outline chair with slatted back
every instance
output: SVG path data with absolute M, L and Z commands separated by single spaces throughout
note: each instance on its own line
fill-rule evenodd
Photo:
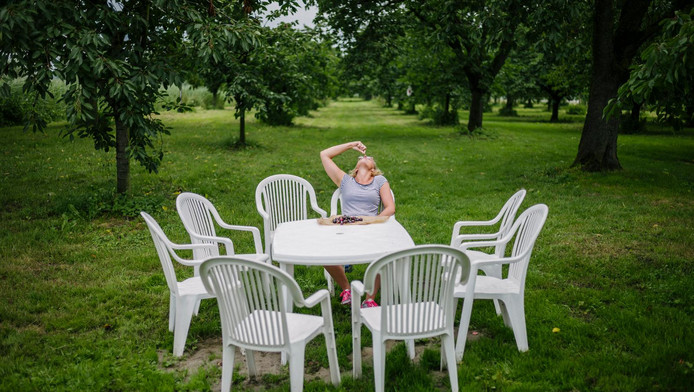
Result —
M 516 220 L 506 235 L 497 241 L 486 241 L 463 243 L 459 247 L 462 251 L 467 253 L 469 248 L 482 247 L 495 247 L 500 246 L 504 248 L 512 242 L 511 254 L 482 260 L 476 260 L 472 262 L 473 274 L 476 278 L 473 291 L 462 281 L 455 289 L 455 297 L 464 299 L 456 344 L 456 357 L 458 361 L 462 360 L 474 300 L 483 299 L 497 300 L 500 306 L 502 316 L 505 324 L 513 330 L 517 346 L 519 351 L 528 351 L 528 343 L 525 319 L 524 300 L 525 284 L 528 266 L 535 242 L 548 216 L 548 207 L 542 203 L 526 209 Z M 506 277 L 499 277 L 483 275 L 477 275 L 477 270 L 490 265 L 500 266 L 505 265 L 509 266 Z
M 326 217 L 326 212 L 318 206 L 315 191 L 311 184 L 306 180 L 297 176 L 286 174 L 278 174 L 266 178 L 258 184 L 255 195 L 256 201 L 256 207 L 264 222 L 264 233 L 266 254 L 271 257 L 273 236 L 276 228 L 280 223 L 309 219 L 309 207 L 322 218 Z M 334 292 L 332 281 L 329 274 L 325 273 L 330 294 Z M 293 276 L 293 266 L 287 265 L 288 272 Z
M 177 211 L 190 238 L 192 243 L 211 243 L 216 245 L 223 244 L 227 255 L 236 255 L 233 242 L 227 237 L 218 236 L 216 226 L 225 230 L 251 232 L 254 243 L 255 253 L 242 255 L 246 257 L 250 257 L 260 261 L 268 261 L 268 257 L 263 251 L 261 238 L 259 229 L 252 226 L 232 225 L 223 221 L 214 205 L 206 198 L 198 194 L 187 192 L 180 193 L 176 200 Z M 215 246 L 194 251 L 194 258 L 199 260 L 220 255 L 219 247 Z
M 197 244 L 179 245 L 170 241 L 154 218 L 144 212 L 140 212 L 148 227 L 161 263 L 170 293 L 169 314 L 169 330 L 174 332 L 173 356 L 179 356 L 183 354 L 186 339 L 193 314 L 197 314 L 197 307 L 200 300 L 214 297 L 204 288 L 199 276 L 194 276 L 179 282 L 173 265 L 172 258 L 180 264 L 197 268 L 203 261 L 199 259 L 195 260 L 183 259 L 176 254 L 175 250 L 190 250 L 194 251 L 207 250 L 217 246 L 216 244 Z
M 455 359 L 454 336 L 455 302 L 453 296 L 456 283 L 460 280 L 468 284 L 469 290 L 474 290 L 474 279 L 468 280 L 470 273 L 470 261 L 464 253 L 452 247 L 440 245 L 423 245 L 388 254 L 371 263 L 365 272 L 364 283 L 354 280 L 351 285 L 352 296 L 353 374 L 355 378 L 361 377 L 361 328 L 363 324 L 372 332 L 375 388 L 377 392 L 384 391 L 385 365 L 385 340 L 406 340 L 410 358 L 414 358 L 414 346 L 411 342 L 415 339 L 441 336 L 442 362 L 448 365 L 451 387 L 453 391 L 458 391 L 457 367 Z M 361 296 L 374 291 L 374 285 L 378 274 L 381 282 L 380 297 L 381 307 L 360 308 Z
M 291 391 L 298 392 L 303 389 L 305 344 L 320 334 L 324 334 L 329 363 L 331 380 L 334 385 L 339 384 L 340 379 L 329 292 L 323 288 L 306 299 L 294 279 L 285 272 L 269 263 L 260 262 L 238 256 L 222 256 L 209 259 L 201 265 L 200 273 L 203 282 L 208 291 L 216 296 L 221 320 L 223 352 L 222 363 L 222 391 L 230 391 L 234 367 L 235 347 L 245 349 L 247 353 L 255 351 L 280 352 L 289 358 L 290 384 Z M 296 306 L 309 308 L 321 304 L 321 316 L 286 312 L 286 300 L 293 302 Z M 256 369 L 249 360 L 249 375 L 256 375 Z
M 459 221 L 455 223 L 452 232 L 451 241 L 450 245 L 454 247 L 459 247 L 462 242 L 498 240 L 507 234 L 513 223 L 519 208 L 526 194 L 525 190 L 521 189 L 508 199 L 495 218 L 485 221 Z M 481 250 L 469 250 L 465 253 L 470 257 L 471 261 L 480 260 L 486 260 L 498 257 L 503 256 L 505 247 L 501 245 L 493 247 L 493 253 L 488 253 Z M 485 265 L 481 268 L 485 275 L 500 278 L 502 274 L 501 265 L 491 264 Z M 488 227 L 496 228 L 496 232 L 486 233 L 479 233 L 479 228 Z M 461 233 L 462 228 L 477 228 L 475 233 Z M 495 299 L 494 303 L 497 315 L 501 315 L 501 310 L 497 301 Z

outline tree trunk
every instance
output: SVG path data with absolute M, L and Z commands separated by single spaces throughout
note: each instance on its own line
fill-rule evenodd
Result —
M 558 114 L 561 98 L 557 96 L 552 96 L 551 99 L 552 113 L 551 117 L 550 122 L 558 122 Z
M 688 127 L 694 127 L 694 102 L 690 102 L 686 104 L 686 113 L 685 126 Z
M 445 115 L 446 119 L 448 117 L 450 105 L 450 94 L 446 94 L 445 97 L 444 102 L 444 106 L 443 111 Z
M 652 5 L 652 0 L 632 0 L 615 4 L 615 0 L 596 0 L 594 4 L 592 71 L 587 114 L 577 155 L 572 166 L 580 165 L 587 171 L 614 170 L 621 169 L 617 154 L 617 138 L 619 126 L 619 115 L 612 117 L 608 120 L 603 118 L 603 111 L 609 100 L 616 97 L 619 86 L 629 78 L 629 66 L 643 44 L 659 30 L 658 22 L 686 4 L 686 0 L 676 0 L 661 9 L 660 15 L 646 17 Z M 618 23 L 615 27 L 615 8 L 620 11 Z
M 624 77 L 619 74 L 613 38 L 614 18 L 612 1 L 604 0 L 595 0 L 593 39 L 593 63 L 587 113 L 577 155 L 572 166 L 581 166 L 584 170 L 591 171 L 616 170 L 621 168 L 617 155 L 617 140 L 619 124 L 619 117 L 615 116 L 608 119 L 603 119 L 603 110 L 610 99 L 616 97 L 620 82 Z
M 114 118 L 116 130 L 116 158 L 117 180 L 117 188 L 116 190 L 118 194 L 124 194 L 129 191 L 130 181 L 129 175 L 130 173 L 130 160 L 127 151 L 129 144 L 129 129 L 120 119 L 120 112 L 116 107 L 112 107 L 114 112 Z
M 506 99 L 506 109 L 509 113 L 512 112 L 514 104 L 514 98 L 511 96 L 507 96 Z
M 468 131 L 472 132 L 478 128 L 482 127 L 483 116 L 483 112 L 484 104 L 483 99 L 485 95 L 483 90 L 478 89 L 471 89 L 471 100 L 469 116 L 468 125 Z
M 620 133 L 625 134 L 632 134 L 640 132 L 642 129 L 642 125 L 640 119 L 641 103 L 632 102 L 630 111 L 629 116 L 622 117 L 620 124 Z
M 640 116 L 642 104 L 640 103 L 634 103 L 632 106 L 630 116 L 632 122 L 636 124 L 640 123 Z
M 240 118 L 239 116 L 240 124 L 239 145 L 243 146 L 246 144 L 245 131 L 245 109 L 240 110 Z

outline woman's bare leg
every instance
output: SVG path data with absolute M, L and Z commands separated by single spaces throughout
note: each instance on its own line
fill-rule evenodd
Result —
M 349 281 L 346 275 L 342 266 L 337 265 L 335 266 L 324 266 L 324 267 L 339 286 L 344 290 L 350 289 Z
M 367 295 L 366 298 L 367 299 L 375 300 L 375 298 L 380 288 L 380 275 L 379 273 L 376 277 L 374 284 L 374 289 L 372 294 L 371 295 Z

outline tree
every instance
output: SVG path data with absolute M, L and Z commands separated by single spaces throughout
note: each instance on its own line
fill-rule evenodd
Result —
M 560 102 L 564 99 L 582 94 L 589 82 L 590 62 L 590 9 L 591 5 L 587 2 L 551 2 L 536 11 L 534 28 L 518 51 L 533 53 L 534 57 L 528 63 L 533 81 L 548 95 L 551 112 L 550 122 L 555 122 L 559 120 L 558 114 Z
M 682 8 L 687 2 L 683 0 L 678 0 L 665 3 L 646 0 L 636 0 L 615 3 L 615 0 L 596 0 L 593 17 L 592 68 L 588 107 L 577 155 L 572 166 L 579 166 L 588 171 L 616 170 L 622 168 L 617 156 L 617 140 L 619 125 L 619 116 L 603 117 L 603 111 L 610 100 L 616 98 L 619 87 L 629 79 L 629 67 L 643 44 L 653 37 L 659 30 L 659 22 L 666 17 L 673 17 L 675 10 Z
M 308 115 L 309 111 L 317 109 L 320 103 L 334 95 L 336 57 L 335 51 L 328 42 L 322 41 L 318 29 L 297 30 L 288 24 L 282 24 L 268 32 L 267 42 L 258 63 L 264 82 L 273 94 L 267 97 L 258 108 L 256 117 L 271 125 L 290 125 L 296 115 Z
M 689 14 L 682 12 L 677 12 L 674 18 L 666 19 L 662 22 L 663 32 L 658 38 L 644 49 L 640 56 L 641 62 L 632 66 L 630 78 L 625 84 L 620 87 L 617 98 L 610 102 L 605 111 L 610 115 L 615 115 L 616 111 L 635 102 L 644 103 L 654 108 L 660 121 L 671 123 L 676 130 L 683 126 L 694 126 L 694 10 L 690 10 Z
M 393 18 L 400 20 L 397 15 L 404 13 L 407 18 L 415 20 L 428 29 L 428 33 L 433 35 L 451 48 L 455 56 L 458 66 L 462 71 L 458 76 L 466 78 L 465 82 L 459 81 L 459 85 L 467 84 L 470 91 L 470 111 L 467 129 L 471 131 L 482 126 L 484 105 L 489 95 L 495 78 L 512 50 L 516 40 L 518 26 L 530 19 L 535 8 L 531 2 L 516 0 L 499 0 L 491 1 L 471 0 L 467 1 L 449 0 L 414 0 L 399 2 L 385 0 L 381 1 L 365 2 L 357 0 L 316 0 L 321 14 L 326 18 L 331 26 L 340 31 L 346 41 L 353 40 L 359 32 L 369 29 L 373 25 Z
M 365 97 L 379 94 L 385 101 L 386 106 L 392 106 L 392 100 L 397 93 L 396 89 L 398 78 L 402 75 L 402 71 L 394 60 L 402 51 L 398 40 L 405 32 L 408 27 L 403 25 L 403 11 L 396 9 L 391 9 L 378 15 L 372 15 L 369 11 L 351 8 L 352 4 L 333 3 L 321 3 L 325 13 L 317 19 L 322 22 L 326 18 L 328 23 L 333 29 L 335 35 L 343 38 L 337 42 L 344 54 L 342 58 L 342 76 L 353 82 L 358 89 L 357 93 Z M 354 16 L 357 21 L 366 21 L 361 27 L 353 25 L 351 20 L 342 19 L 341 15 L 347 15 Z
M 537 79 L 530 66 L 536 56 L 532 52 L 523 50 L 514 50 L 500 71 L 495 83 L 500 86 L 506 99 L 506 105 L 499 110 L 500 114 L 506 116 L 517 116 L 517 112 L 513 108 L 517 100 L 526 97 L 532 97 L 537 95 Z
M 410 106 L 409 111 L 414 111 L 414 104 L 426 104 L 425 111 L 421 113 L 422 117 L 431 116 L 436 125 L 458 125 L 457 108 L 461 106 L 459 100 L 453 99 L 459 97 L 462 86 L 458 83 L 465 78 L 458 77 L 455 70 L 460 71 L 454 55 L 449 47 L 435 37 L 428 34 L 422 25 L 413 25 L 399 40 L 397 44 L 402 49 L 396 61 L 399 68 L 403 70 L 403 74 L 400 79 L 401 91 L 401 99 L 405 100 Z M 406 95 L 407 88 L 411 88 L 410 97 Z
M 181 83 L 186 41 L 199 50 L 194 53 L 198 59 L 217 55 L 214 42 L 246 43 L 250 40 L 244 24 L 231 19 L 218 23 L 211 18 L 216 12 L 212 2 L 189 0 L 111 0 L 96 2 L 84 0 L 70 2 L 42 0 L 6 2 L 0 9 L 0 71 L 2 76 L 12 78 L 26 76 L 25 91 L 35 92 L 37 99 L 47 96 L 50 81 L 57 77 L 68 83 L 68 90 L 62 97 L 66 104 L 69 126 L 64 133 L 70 137 L 93 138 L 95 149 L 107 151 L 112 148 L 116 149 L 117 193 L 126 193 L 130 185 L 130 159 L 134 158 L 148 170 L 156 172 L 163 155 L 161 147 L 154 147 L 155 140 L 168 132 L 160 120 L 153 116 L 155 102 L 161 95 L 159 87 Z M 46 123 L 37 112 L 28 120 L 35 130 L 44 130 Z M 3 83 L 2 91 L 7 91 L 7 84 Z

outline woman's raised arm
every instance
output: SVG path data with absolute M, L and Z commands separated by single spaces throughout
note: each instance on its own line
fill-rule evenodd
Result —
M 339 155 L 348 150 L 353 149 L 365 155 L 366 146 L 359 141 L 354 141 L 352 142 L 346 143 L 330 147 L 320 152 L 321 161 L 326 172 L 336 185 L 339 187 L 345 172 L 336 165 L 333 160 L 335 156 Z

